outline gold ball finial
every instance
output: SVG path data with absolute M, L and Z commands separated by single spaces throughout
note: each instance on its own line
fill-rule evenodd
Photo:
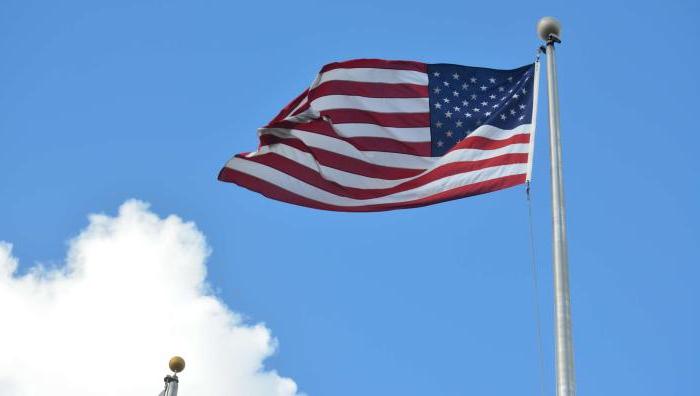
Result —
M 560 39 L 561 37 L 561 24 L 556 18 L 547 16 L 540 19 L 537 24 L 537 31 L 540 38 L 545 41 L 549 40 L 549 35 L 552 34 L 556 36 Z
M 179 356 L 175 356 L 170 359 L 169 364 L 169 368 L 175 373 L 179 373 L 183 371 L 185 367 L 185 362 L 183 358 Z

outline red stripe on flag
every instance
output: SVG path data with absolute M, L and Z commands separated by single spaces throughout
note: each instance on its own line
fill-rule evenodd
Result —
M 427 157 L 431 156 L 431 142 L 405 142 L 389 138 L 369 137 L 351 137 L 353 138 L 340 137 L 336 134 L 332 133 L 313 131 L 307 131 L 312 133 L 316 133 L 337 138 L 350 144 L 361 151 L 368 151 L 387 152 L 404 154 Z M 260 137 L 260 147 L 278 143 L 284 143 L 288 140 L 297 138 L 282 138 L 278 136 L 270 134 L 262 134 Z
M 427 64 L 413 61 L 393 61 L 378 59 L 356 59 L 347 61 L 330 63 L 326 65 L 321 69 L 321 73 L 336 69 L 349 68 L 373 68 L 384 69 L 407 70 L 422 72 L 427 73 Z
M 376 83 L 364 82 L 332 80 L 323 83 L 316 87 L 310 90 L 309 95 L 310 100 L 329 95 L 348 95 L 377 98 L 423 98 L 428 97 L 428 85 L 408 84 Z
M 430 115 L 428 112 L 422 113 L 387 113 L 375 112 L 353 109 L 333 109 L 320 112 L 321 115 L 329 118 L 332 123 L 340 124 L 343 123 L 367 123 L 389 127 L 429 127 L 430 123 Z
M 515 134 L 506 139 L 496 140 L 498 139 L 492 139 L 481 136 L 469 136 L 458 143 L 450 150 L 450 152 L 461 149 L 468 149 L 491 150 L 500 148 L 514 144 L 525 144 L 529 143 L 530 137 L 529 133 Z
M 374 151 L 398 153 L 427 157 L 431 156 L 432 147 L 431 142 L 406 142 L 388 138 L 374 137 L 353 137 L 344 139 L 357 148 L 362 151 Z

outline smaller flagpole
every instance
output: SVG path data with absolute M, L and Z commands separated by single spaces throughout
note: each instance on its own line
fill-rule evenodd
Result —
M 185 362 L 183 358 L 179 356 L 175 356 L 170 359 L 169 363 L 169 367 L 173 374 L 171 375 L 167 375 L 164 379 L 165 384 L 165 388 L 163 392 L 161 392 L 160 396 L 177 396 L 179 383 L 179 379 L 177 374 L 183 371 L 185 367 Z
M 165 390 L 160 394 L 163 396 L 177 396 L 179 380 L 176 373 L 172 375 L 168 375 L 164 378 L 165 384 Z
M 568 254 L 566 231 L 564 193 L 562 169 L 562 153 L 560 137 L 559 105 L 556 64 L 555 55 L 555 43 L 561 43 L 560 37 L 561 25 L 554 17 L 543 17 L 538 21 L 537 30 L 540 38 L 546 42 L 549 112 L 551 180 L 553 255 L 554 297 L 555 298 L 556 376 L 557 396 L 575 396 L 575 378 L 572 333 L 569 283 Z

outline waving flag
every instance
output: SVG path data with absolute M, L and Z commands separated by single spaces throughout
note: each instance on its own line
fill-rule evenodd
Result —
M 454 65 L 371 59 L 359 59 L 328 64 L 322 68 L 314 83 L 286 107 L 267 125 L 259 130 L 259 148 L 255 152 L 238 154 L 227 163 L 219 174 L 219 180 L 234 183 L 274 199 L 313 208 L 340 211 L 378 211 L 421 206 L 502 189 L 523 183 L 528 179 L 535 118 L 538 63 L 511 70 L 502 70 Z

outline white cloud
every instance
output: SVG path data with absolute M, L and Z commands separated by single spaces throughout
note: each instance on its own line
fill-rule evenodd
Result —
M 147 205 L 138 201 L 129 201 L 121 205 L 118 216 L 91 215 L 88 227 L 71 241 L 65 265 L 58 269 L 33 268 L 26 276 L 15 275 L 18 262 L 11 254 L 12 245 L 0 241 L 0 396 L 68 395 L 75 396 L 156 395 L 160 392 L 169 357 L 175 353 L 184 356 L 188 365 L 181 376 L 180 395 L 221 395 L 270 396 L 296 395 L 297 388 L 293 381 L 263 367 L 263 361 L 275 351 L 275 342 L 265 325 L 247 325 L 221 301 L 207 292 L 205 261 L 209 253 L 204 236 L 193 223 L 186 223 L 174 215 L 162 219 L 149 211 Z

